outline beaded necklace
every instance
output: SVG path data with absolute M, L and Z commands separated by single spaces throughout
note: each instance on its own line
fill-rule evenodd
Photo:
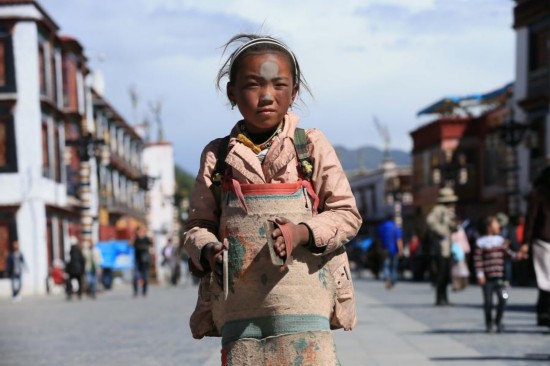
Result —
M 282 130 L 284 126 L 284 120 L 278 126 L 271 136 L 264 142 L 259 144 L 255 144 L 250 138 L 247 133 L 245 125 L 241 122 L 239 126 L 241 133 L 238 134 L 237 139 L 242 142 L 245 146 L 249 147 L 254 153 L 258 155 L 263 151 L 269 149 L 273 142 L 273 140 Z

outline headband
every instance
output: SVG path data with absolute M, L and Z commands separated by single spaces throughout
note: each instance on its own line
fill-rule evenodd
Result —
M 298 78 L 298 74 L 297 63 L 295 57 L 293 53 L 286 45 L 279 41 L 275 39 L 267 37 L 259 37 L 261 38 L 256 38 L 249 41 L 242 45 L 232 54 L 231 61 L 229 67 L 229 75 L 231 75 L 231 71 L 233 67 L 234 62 L 238 57 L 241 54 L 247 49 L 255 45 L 260 44 L 268 44 L 275 45 L 284 49 L 291 57 L 293 64 L 295 73 L 295 77 Z

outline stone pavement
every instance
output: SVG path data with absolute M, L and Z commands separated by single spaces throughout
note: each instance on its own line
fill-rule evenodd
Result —
M 133 299 L 129 285 L 118 285 L 113 291 L 101 293 L 96 300 L 85 298 L 68 302 L 61 295 L 24 298 L 21 303 L 13 303 L 7 299 L 0 299 L 0 366 L 57 365 L 220 365 L 219 339 L 207 338 L 199 341 L 192 339 L 187 323 L 196 299 L 196 287 L 190 285 L 173 288 L 152 287 L 148 297 Z M 394 290 L 385 290 L 382 282 L 368 279 L 355 279 L 359 324 L 352 332 L 334 331 L 341 365 L 536 365 L 550 364 L 550 335 L 547 329 L 535 326 L 534 303 L 536 299 L 536 288 L 515 288 L 511 290 L 509 306 L 505 316 L 506 330 L 505 334 L 484 334 L 480 289 L 474 285 L 461 292 L 449 294 L 454 307 L 433 307 L 433 293 L 428 283 L 401 282 Z

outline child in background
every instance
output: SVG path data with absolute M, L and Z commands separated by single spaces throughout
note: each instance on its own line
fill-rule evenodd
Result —
M 190 321 L 194 338 L 212 335 L 222 336 L 222 365 L 302 364 L 338 364 L 331 329 L 339 326 L 332 323 L 332 314 L 340 312 L 334 291 L 346 290 L 350 299 L 353 291 L 347 258 L 343 245 L 357 234 L 361 221 L 350 186 L 333 147 L 322 133 L 315 129 L 302 130 L 297 127 L 300 118 L 289 110 L 302 88 L 307 88 L 295 55 L 285 44 L 274 38 L 242 33 L 232 38 L 225 47 L 237 46 L 218 73 L 218 87 L 224 77 L 228 78 L 226 93 L 232 108 L 236 106 L 243 117 L 233 128 L 228 137 L 214 140 L 205 147 L 201 157 L 200 168 L 192 198 L 184 245 L 190 257 L 190 267 L 195 274 L 202 276 L 197 307 Z M 328 264 L 337 259 L 342 259 L 334 272 Z M 276 265 L 278 259 L 284 261 L 284 265 Z
M 482 286 L 483 294 L 486 329 L 487 333 L 493 332 L 493 325 L 496 325 L 496 331 L 499 333 L 503 331 L 502 319 L 508 295 L 505 283 L 505 257 L 508 256 L 515 258 L 515 253 L 509 249 L 509 243 L 500 235 L 501 229 L 498 219 L 494 216 L 489 216 L 482 220 L 479 230 L 481 236 L 477 239 L 474 259 L 478 282 Z M 496 317 L 494 323 L 492 318 L 493 302 L 493 294 L 497 295 L 498 302 L 496 312 Z

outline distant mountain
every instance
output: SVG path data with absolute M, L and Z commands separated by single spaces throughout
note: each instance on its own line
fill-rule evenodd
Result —
M 350 149 L 340 146 L 335 146 L 336 151 L 343 167 L 347 171 L 357 169 L 361 167 L 369 169 L 377 169 L 382 161 L 385 153 L 380 149 L 370 146 L 366 146 L 355 149 Z M 394 149 L 390 149 L 390 155 L 398 166 L 407 166 L 411 164 L 411 157 L 410 153 L 402 150 Z

